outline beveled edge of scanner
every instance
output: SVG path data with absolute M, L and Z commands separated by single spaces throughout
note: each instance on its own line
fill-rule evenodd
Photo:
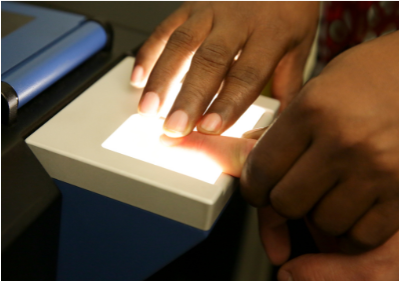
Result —
M 118 64 L 71 103 L 25 140 L 51 177 L 151 212 L 202 230 L 209 230 L 229 199 L 234 189 L 234 179 L 230 176 L 222 174 L 214 185 L 114 152 L 102 148 L 101 143 L 106 139 L 128 118 L 133 114 L 137 113 L 137 106 L 142 90 L 132 88 L 130 84 L 130 72 L 134 62 L 134 57 L 127 57 Z M 256 126 L 263 126 L 272 121 L 274 113 L 278 110 L 279 102 L 269 98 L 259 97 L 254 104 L 268 109 Z

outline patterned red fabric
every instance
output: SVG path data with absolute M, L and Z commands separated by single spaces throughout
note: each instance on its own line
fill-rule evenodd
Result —
M 318 49 L 318 57 L 317 61 L 316 72 L 320 72 L 323 67 L 332 59 L 337 55 L 342 52 L 353 46 L 399 29 L 399 2 L 385 1 L 340 2 L 323 2 L 323 7 L 322 18 Z

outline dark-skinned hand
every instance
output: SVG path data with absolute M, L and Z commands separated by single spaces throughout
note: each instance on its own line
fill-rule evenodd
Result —
M 139 105 L 139 113 L 146 115 L 158 114 L 169 92 L 173 90 L 174 85 L 180 82 L 191 63 L 180 92 L 164 124 L 165 134 L 171 137 L 179 137 L 187 135 L 198 125 L 198 131 L 209 134 L 220 134 L 232 125 L 253 102 L 273 75 L 273 95 L 281 101 L 283 108 L 300 89 L 302 85 L 303 70 L 316 32 L 319 13 L 319 2 L 187 2 L 160 24 L 138 52 L 131 79 L 133 85 L 140 86 L 146 84 Z M 220 88 L 219 95 L 207 111 L 207 108 Z
M 364 253 L 352 255 L 341 253 L 337 246 L 337 239 L 324 233 L 309 223 L 308 226 L 316 243 L 320 250 L 321 254 L 310 254 L 301 256 L 287 262 L 290 252 L 290 242 L 287 228 L 285 223 L 286 219 L 275 212 L 272 207 L 261 207 L 258 212 L 259 220 L 260 237 L 266 252 L 270 259 L 275 264 L 282 265 L 278 273 L 278 281 L 317 281 L 321 280 L 330 281 L 351 281 L 355 280 L 372 281 L 396 281 L 399 274 L 399 231 L 382 245 L 374 249 Z M 222 167 L 224 171 L 236 177 L 240 177 L 245 160 L 259 137 L 266 130 L 260 130 L 245 134 L 245 138 L 241 139 L 219 136 L 207 135 L 195 132 L 184 138 L 170 138 L 164 135 L 160 139 L 168 145 L 178 145 L 189 150 L 199 150 L 211 157 Z
M 343 252 L 352 253 L 372 249 L 384 243 L 399 229 L 399 32 L 395 32 L 348 50 L 330 62 L 320 75 L 309 82 L 252 150 L 243 169 L 241 180 L 241 190 L 245 198 L 256 207 L 269 206 L 283 218 L 293 219 L 307 216 L 311 224 L 325 233 L 339 238 L 339 246 Z M 284 219 L 278 226 L 284 229 Z

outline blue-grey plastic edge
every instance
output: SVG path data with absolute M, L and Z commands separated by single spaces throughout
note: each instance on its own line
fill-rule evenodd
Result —
M 104 47 L 107 41 L 107 34 L 101 25 L 95 22 L 89 21 L 74 30 L 63 38 L 53 43 L 36 55 L 6 73 L 2 76 L 2 80 L 12 86 L 17 93 L 19 101 L 18 108 L 21 107 L 37 95 L 80 64 Z
M 2 1 L 1 4 L 1 9 L 8 12 L 33 17 L 33 20 L 1 39 L 2 50 L 1 59 L 1 71 L 2 75 L 50 44 L 81 24 L 86 20 L 86 16 L 36 6 L 23 3 Z

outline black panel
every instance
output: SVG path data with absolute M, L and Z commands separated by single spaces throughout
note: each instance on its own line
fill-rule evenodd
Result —
M 16 92 L 13 87 L 12 87 L 7 83 L 3 81 L 1 81 L 1 123 L 4 124 L 9 124 L 15 121 L 17 116 L 18 102 L 19 102 L 17 93 Z
M 7 281 L 14 280 L 18 281 L 23 280 L 51 281 L 56 279 L 57 258 L 61 208 L 61 197 L 58 197 L 40 215 L 2 254 L 2 279 Z

